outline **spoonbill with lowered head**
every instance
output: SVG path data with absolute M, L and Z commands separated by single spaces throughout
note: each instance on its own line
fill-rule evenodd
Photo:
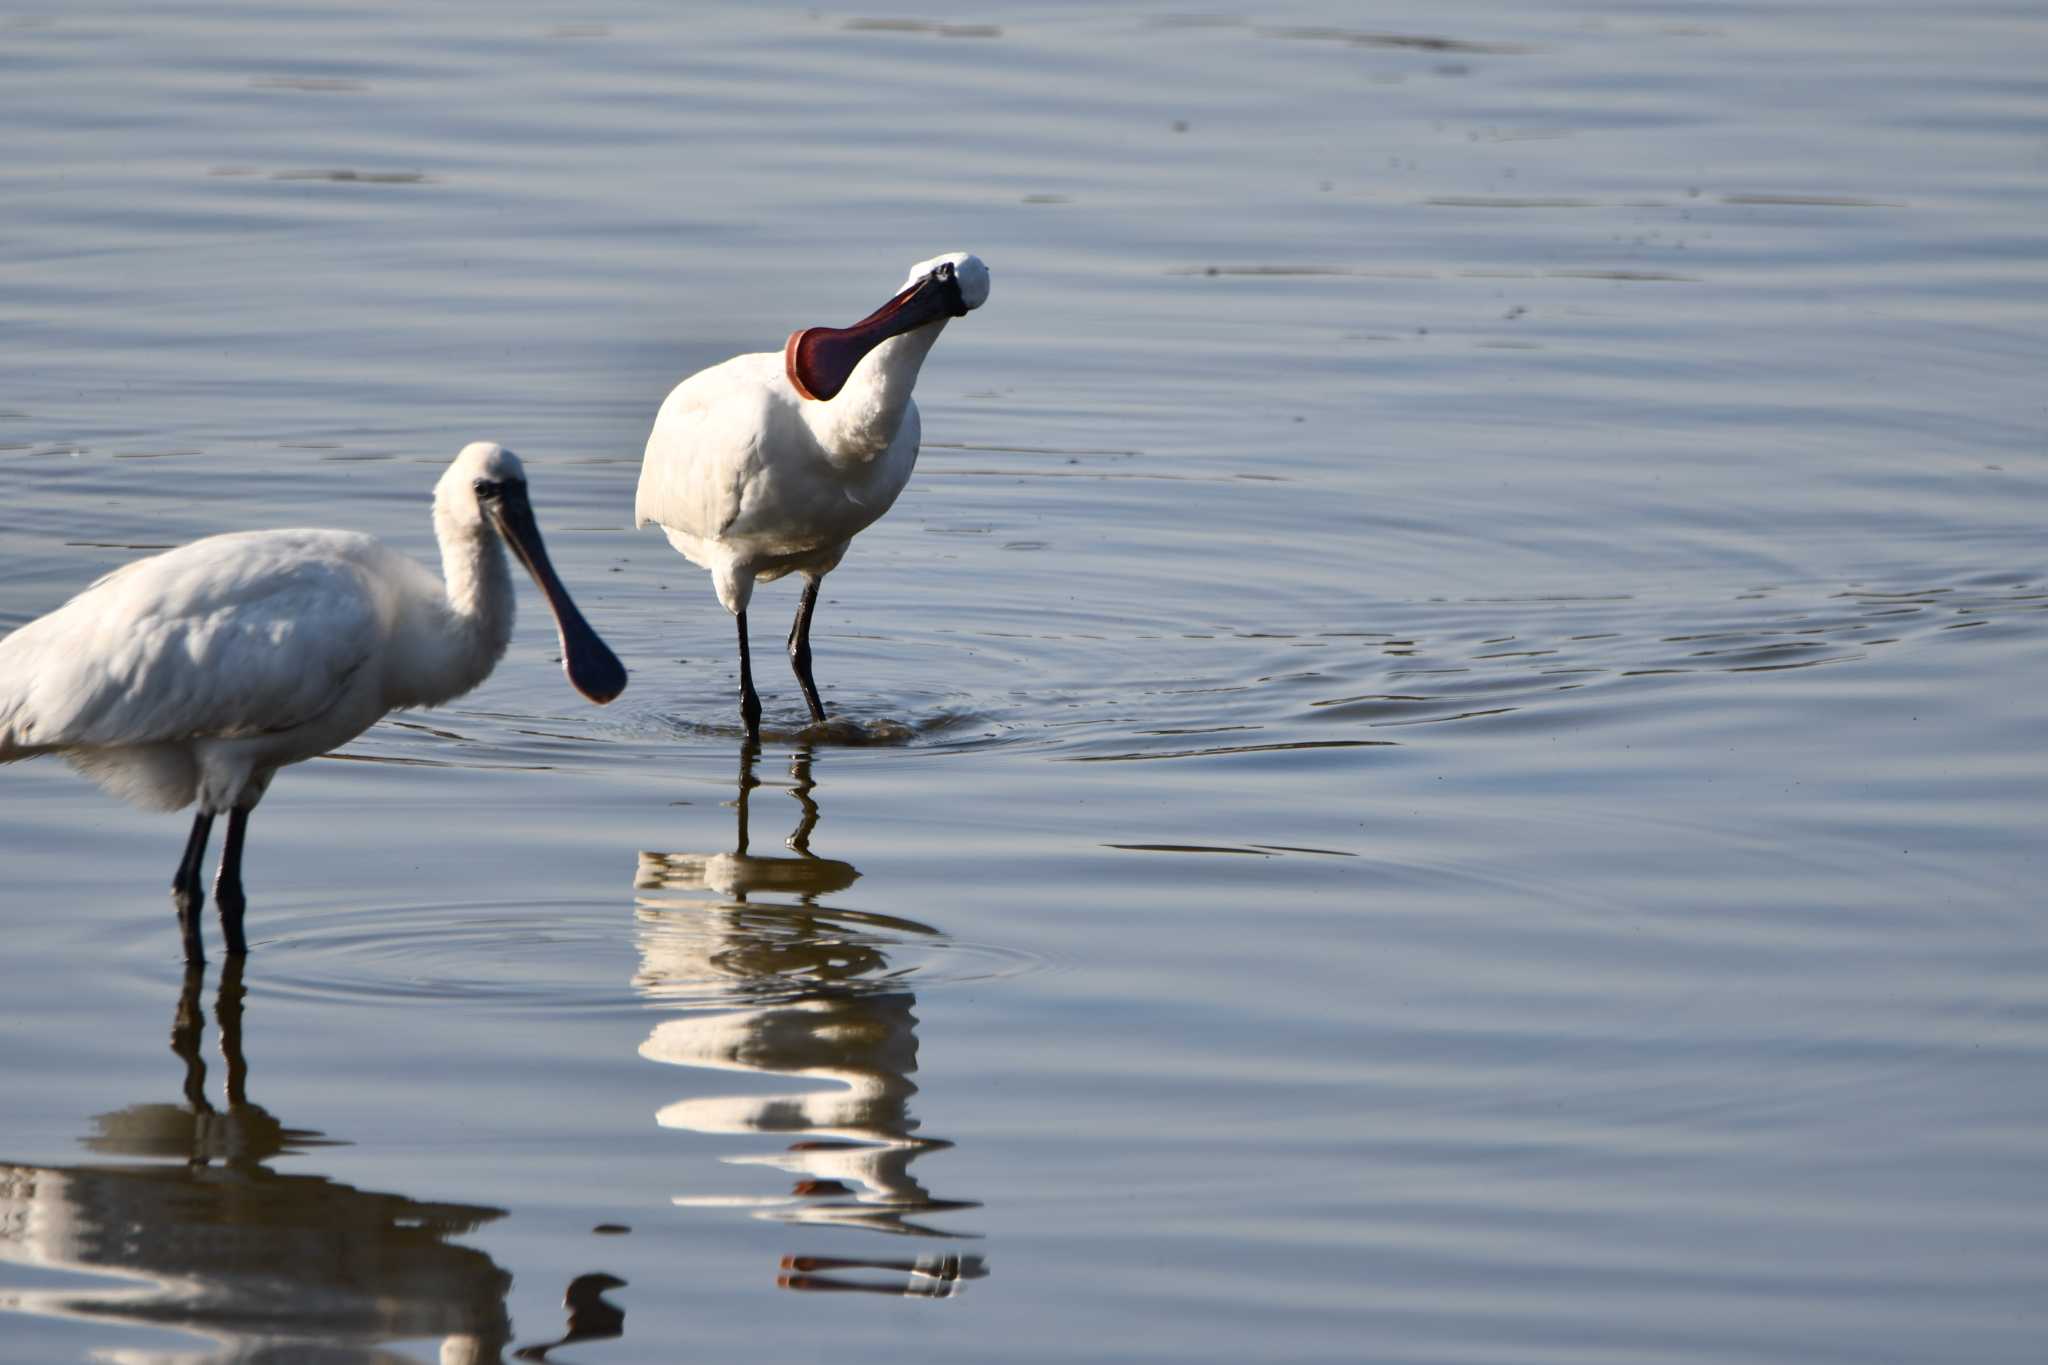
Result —
M 187 959 L 200 962 L 201 865 L 214 818 L 225 812 L 229 823 L 214 893 L 229 954 L 245 954 L 241 857 L 247 820 L 280 767 L 324 754 L 360 734 L 390 710 L 446 703 L 487 678 L 509 643 L 515 604 L 502 544 L 510 544 L 555 613 L 567 678 L 590 701 L 608 703 L 625 688 L 626 670 L 578 612 L 548 560 L 530 505 L 521 461 L 498 444 L 468 445 L 435 485 L 433 514 L 446 580 L 367 535 L 337 530 L 292 529 L 222 534 L 129 564 L 103 577 L 59 608 L 0 639 L 0 763 L 53 752 L 118 796 L 157 810 L 199 805 L 172 888 Z
M 719 600 L 737 619 L 742 717 L 750 737 L 759 738 L 761 705 L 751 677 L 746 611 L 755 584 L 799 571 L 806 579 L 788 641 L 788 651 L 814 724 L 827 718 L 812 675 L 809 630 L 821 578 L 843 558 L 851 538 L 889 510 L 911 475 L 920 445 L 920 418 L 910 395 L 923 361 L 948 320 L 980 307 L 989 295 L 989 272 L 979 257 L 956 252 L 914 265 L 901 291 L 870 316 L 846 328 L 809 327 L 792 334 L 781 351 L 744 354 L 698 372 L 673 389 L 660 408 L 646 445 L 636 499 L 636 526 L 659 523 L 678 552 L 712 573 Z

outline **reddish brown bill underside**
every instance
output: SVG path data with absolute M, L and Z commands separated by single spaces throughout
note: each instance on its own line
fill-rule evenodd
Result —
M 785 346 L 785 367 L 789 380 L 801 397 L 814 401 L 828 401 L 837 396 L 863 358 L 883 341 L 954 314 L 945 284 L 929 276 L 895 296 L 872 314 L 847 328 L 810 327 L 791 334 Z

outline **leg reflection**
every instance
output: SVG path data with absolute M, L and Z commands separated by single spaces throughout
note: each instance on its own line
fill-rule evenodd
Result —
M 853 866 L 812 850 L 821 819 L 814 755 L 806 748 L 791 754 L 789 791 L 799 810 L 784 854 L 753 854 L 747 831 L 757 752 L 743 747 L 731 853 L 641 853 L 636 881 L 641 959 L 634 983 L 646 995 L 684 1009 L 661 1022 L 640 1047 L 642 1057 L 709 1075 L 742 1072 L 803 1082 L 793 1093 L 693 1094 L 663 1108 L 656 1117 L 664 1127 L 711 1134 L 781 1135 L 781 1150 L 735 1153 L 728 1165 L 777 1169 L 790 1178 L 784 1194 L 691 1193 L 675 1197 L 677 1206 L 745 1210 L 762 1219 L 933 1238 L 975 1236 L 931 1224 L 932 1216 L 979 1206 L 975 1201 L 937 1198 L 912 1171 L 913 1163 L 952 1144 L 923 1135 L 911 1107 L 918 1052 L 916 1001 L 897 957 L 944 943 L 938 930 L 912 920 L 828 902 L 859 879 Z M 942 1298 L 985 1271 L 981 1258 L 954 1256 L 857 1264 L 906 1278 L 880 1290 L 868 1279 L 818 1274 L 816 1257 L 791 1257 L 778 1281 L 791 1289 L 853 1289 Z
M 226 1086 L 219 1102 L 207 1096 L 203 966 L 186 971 L 170 1028 L 170 1048 L 182 1067 L 182 1103 L 141 1102 L 101 1116 L 83 1142 L 99 1163 L 53 1167 L 0 1162 L 0 1260 L 95 1277 L 118 1275 L 131 1286 L 9 1290 L 11 1309 L 79 1323 L 178 1328 L 215 1338 L 222 1360 L 384 1359 L 383 1343 L 437 1337 L 444 1362 L 496 1361 L 510 1336 L 504 1298 L 512 1279 L 485 1252 L 452 1241 L 503 1215 L 501 1210 L 363 1190 L 312 1173 L 273 1170 L 273 1158 L 313 1154 L 333 1144 L 314 1131 L 291 1128 L 248 1097 L 249 1069 L 244 1056 L 244 996 L 239 959 L 230 958 L 214 1002 Z

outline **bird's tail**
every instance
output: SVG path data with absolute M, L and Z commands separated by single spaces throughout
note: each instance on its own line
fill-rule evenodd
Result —
M 32 756 L 41 750 L 28 745 L 22 736 L 20 717 L 25 701 L 23 680 L 12 676 L 6 668 L 5 651 L 0 649 L 0 763 L 12 762 Z
M 0 638 L 0 763 L 13 762 L 52 750 L 38 735 L 34 716 L 32 683 L 36 673 L 34 648 L 36 623 L 32 622 Z
M 51 747 L 33 742 L 28 736 L 33 731 L 20 720 L 20 699 L 0 694 L 0 764 L 11 763 L 53 751 Z

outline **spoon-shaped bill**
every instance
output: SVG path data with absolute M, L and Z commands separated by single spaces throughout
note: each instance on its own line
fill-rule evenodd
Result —
M 902 291 L 866 318 L 846 328 L 811 327 L 791 334 L 785 346 L 785 369 L 794 388 L 805 399 L 827 402 L 839 393 L 863 358 L 873 349 L 889 339 L 935 321 L 966 314 L 967 310 L 954 269 L 948 264 Z
M 626 688 L 626 668 L 582 616 L 552 567 L 524 489 L 516 486 L 491 505 L 499 532 L 538 585 L 555 617 L 566 676 L 576 689 L 598 705 L 610 702 Z

